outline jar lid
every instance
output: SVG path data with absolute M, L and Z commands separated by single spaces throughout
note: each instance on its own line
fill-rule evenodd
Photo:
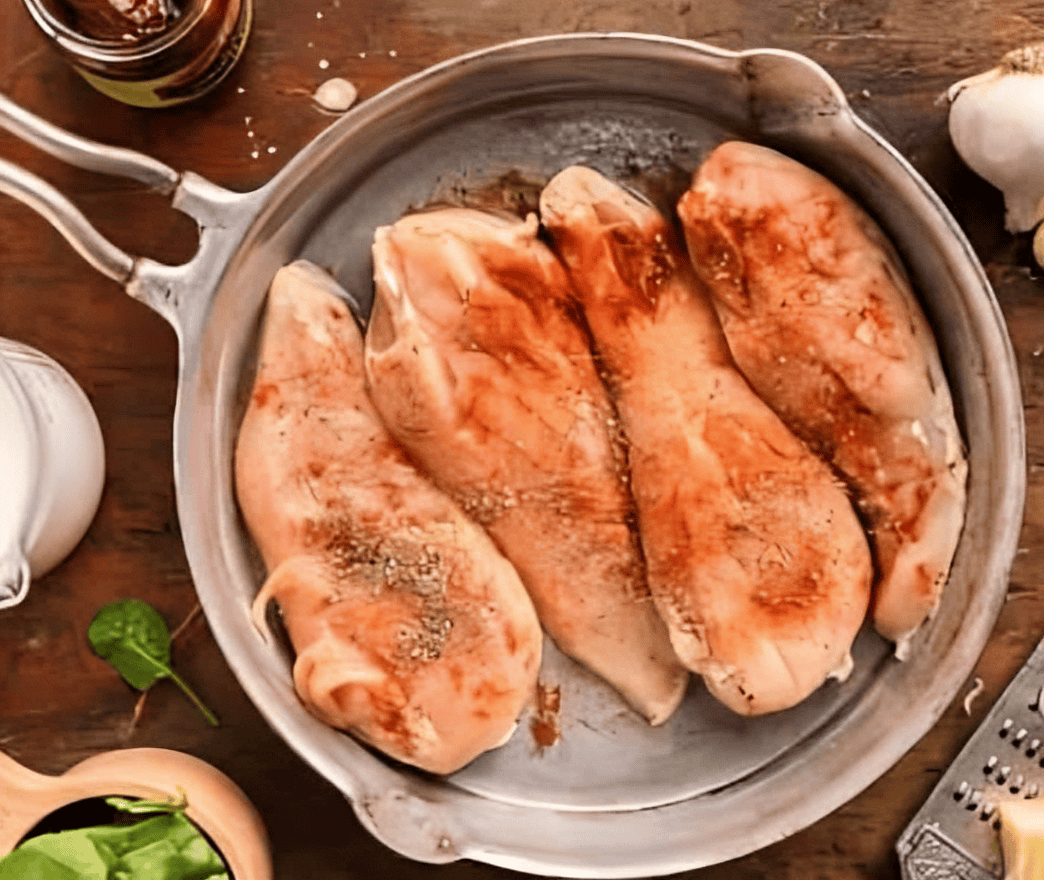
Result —
M 5 487 L 0 499 L 0 610 L 16 605 L 24 599 L 29 587 L 30 575 L 25 545 L 36 502 L 39 462 L 39 437 L 32 408 L 17 376 L 5 359 L 0 348 L 0 485 Z

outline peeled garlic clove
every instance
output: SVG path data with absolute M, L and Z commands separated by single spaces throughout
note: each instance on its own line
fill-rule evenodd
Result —
M 950 102 L 949 131 L 956 150 L 970 168 L 1003 192 L 1006 209 L 1006 227 L 1011 233 L 1031 230 L 1044 216 L 1044 42 L 1008 52 L 996 68 L 953 84 L 946 94 Z
M 332 78 L 321 84 L 313 95 L 313 100 L 323 109 L 334 112 L 343 112 L 349 109 L 357 97 L 356 87 L 350 82 L 341 78 Z

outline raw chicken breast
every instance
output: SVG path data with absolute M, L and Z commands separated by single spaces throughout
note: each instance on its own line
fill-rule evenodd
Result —
M 912 634 L 938 605 L 963 523 L 967 467 L 949 393 L 932 334 L 890 243 L 869 217 L 829 181 L 800 164 L 769 149 L 745 143 L 725 143 L 711 154 L 678 206 L 695 269 L 710 289 L 735 361 L 762 398 L 851 485 L 872 538 L 879 575 L 872 612 L 878 632 L 897 643 L 897 654 L 904 657 Z
M 851 667 L 850 647 L 867 612 L 872 567 L 865 537 L 850 502 L 829 471 L 755 395 L 734 366 L 713 310 L 661 215 L 591 169 L 572 166 L 553 178 L 541 195 L 541 213 L 559 254 L 570 271 L 629 442 L 632 481 L 653 598 L 667 623 L 677 655 L 704 679 L 711 693 L 736 712 L 752 715 L 785 709 L 804 699 L 831 675 L 843 678 Z
M 534 694 L 543 638 L 532 604 L 512 566 L 477 525 L 415 470 L 381 425 L 364 389 L 362 336 L 330 276 L 301 261 L 279 271 L 272 284 L 261 341 L 259 367 L 238 440 L 234 475 L 241 511 L 271 573 L 255 602 L 255 617 L 261 624 L 268 601 L 278 602 L 296 654 L 293 679 L 302 701 L 319 719 L 350 732 L 397 759 L 436 773 L 450 773 L 510 736 L 522 708 Z
M 571 291 L 566 273 L 538 237 L 536 217 L 525 223 L 466 209 L 446 209 L 407 217 L 376 232 L 374 247 L 376 299 L 366 341 L 366 366 L 374 401 L 390 431 L 441 487 L 477 517 L 518 570 L 535 603 L 540 621 L 560 649 L 604 678 L 654 724 L 664 721 L 680 703 L 689 676 L 672 652 L 665 628 L 650 600 L 633 521 L 633 504 L 626 485 L 626 467 L 613 411 L 597 375 L 585 336 L 564 304 Z

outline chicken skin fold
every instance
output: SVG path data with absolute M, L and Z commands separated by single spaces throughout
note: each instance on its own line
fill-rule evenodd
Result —
M 543 638 L 534 609 L 517 574 L 482 529 L 443 493 L 418 473 L 381 424 L 364 388 L 363 338 L 331 276 L 302 261 L 281 269 L 272 282 L 260 341 L 259 366 L 237 442 L 234 478 L 242 514 L 270 573 L 254 604 L 255 620 L 263 627 L 265 606 L 275 600 L 295 650 L 294 683 L 303 704 L 322 721 L 349 732 L 396 759 L 436 773 L 451 773 L 508 738 L 524 705 L 534 696 Z

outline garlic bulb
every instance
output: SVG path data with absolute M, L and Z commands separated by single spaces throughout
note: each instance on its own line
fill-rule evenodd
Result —
M 956 150 L 970 168 L 1003 192 L 1006 210 L 1006 227 L 1011 233 L 1031 230 L 1044 216 L 1044 42 L 1008 52 L 996 68 L 953 84 L 945 94 L 950 102 L 949 131 Z

